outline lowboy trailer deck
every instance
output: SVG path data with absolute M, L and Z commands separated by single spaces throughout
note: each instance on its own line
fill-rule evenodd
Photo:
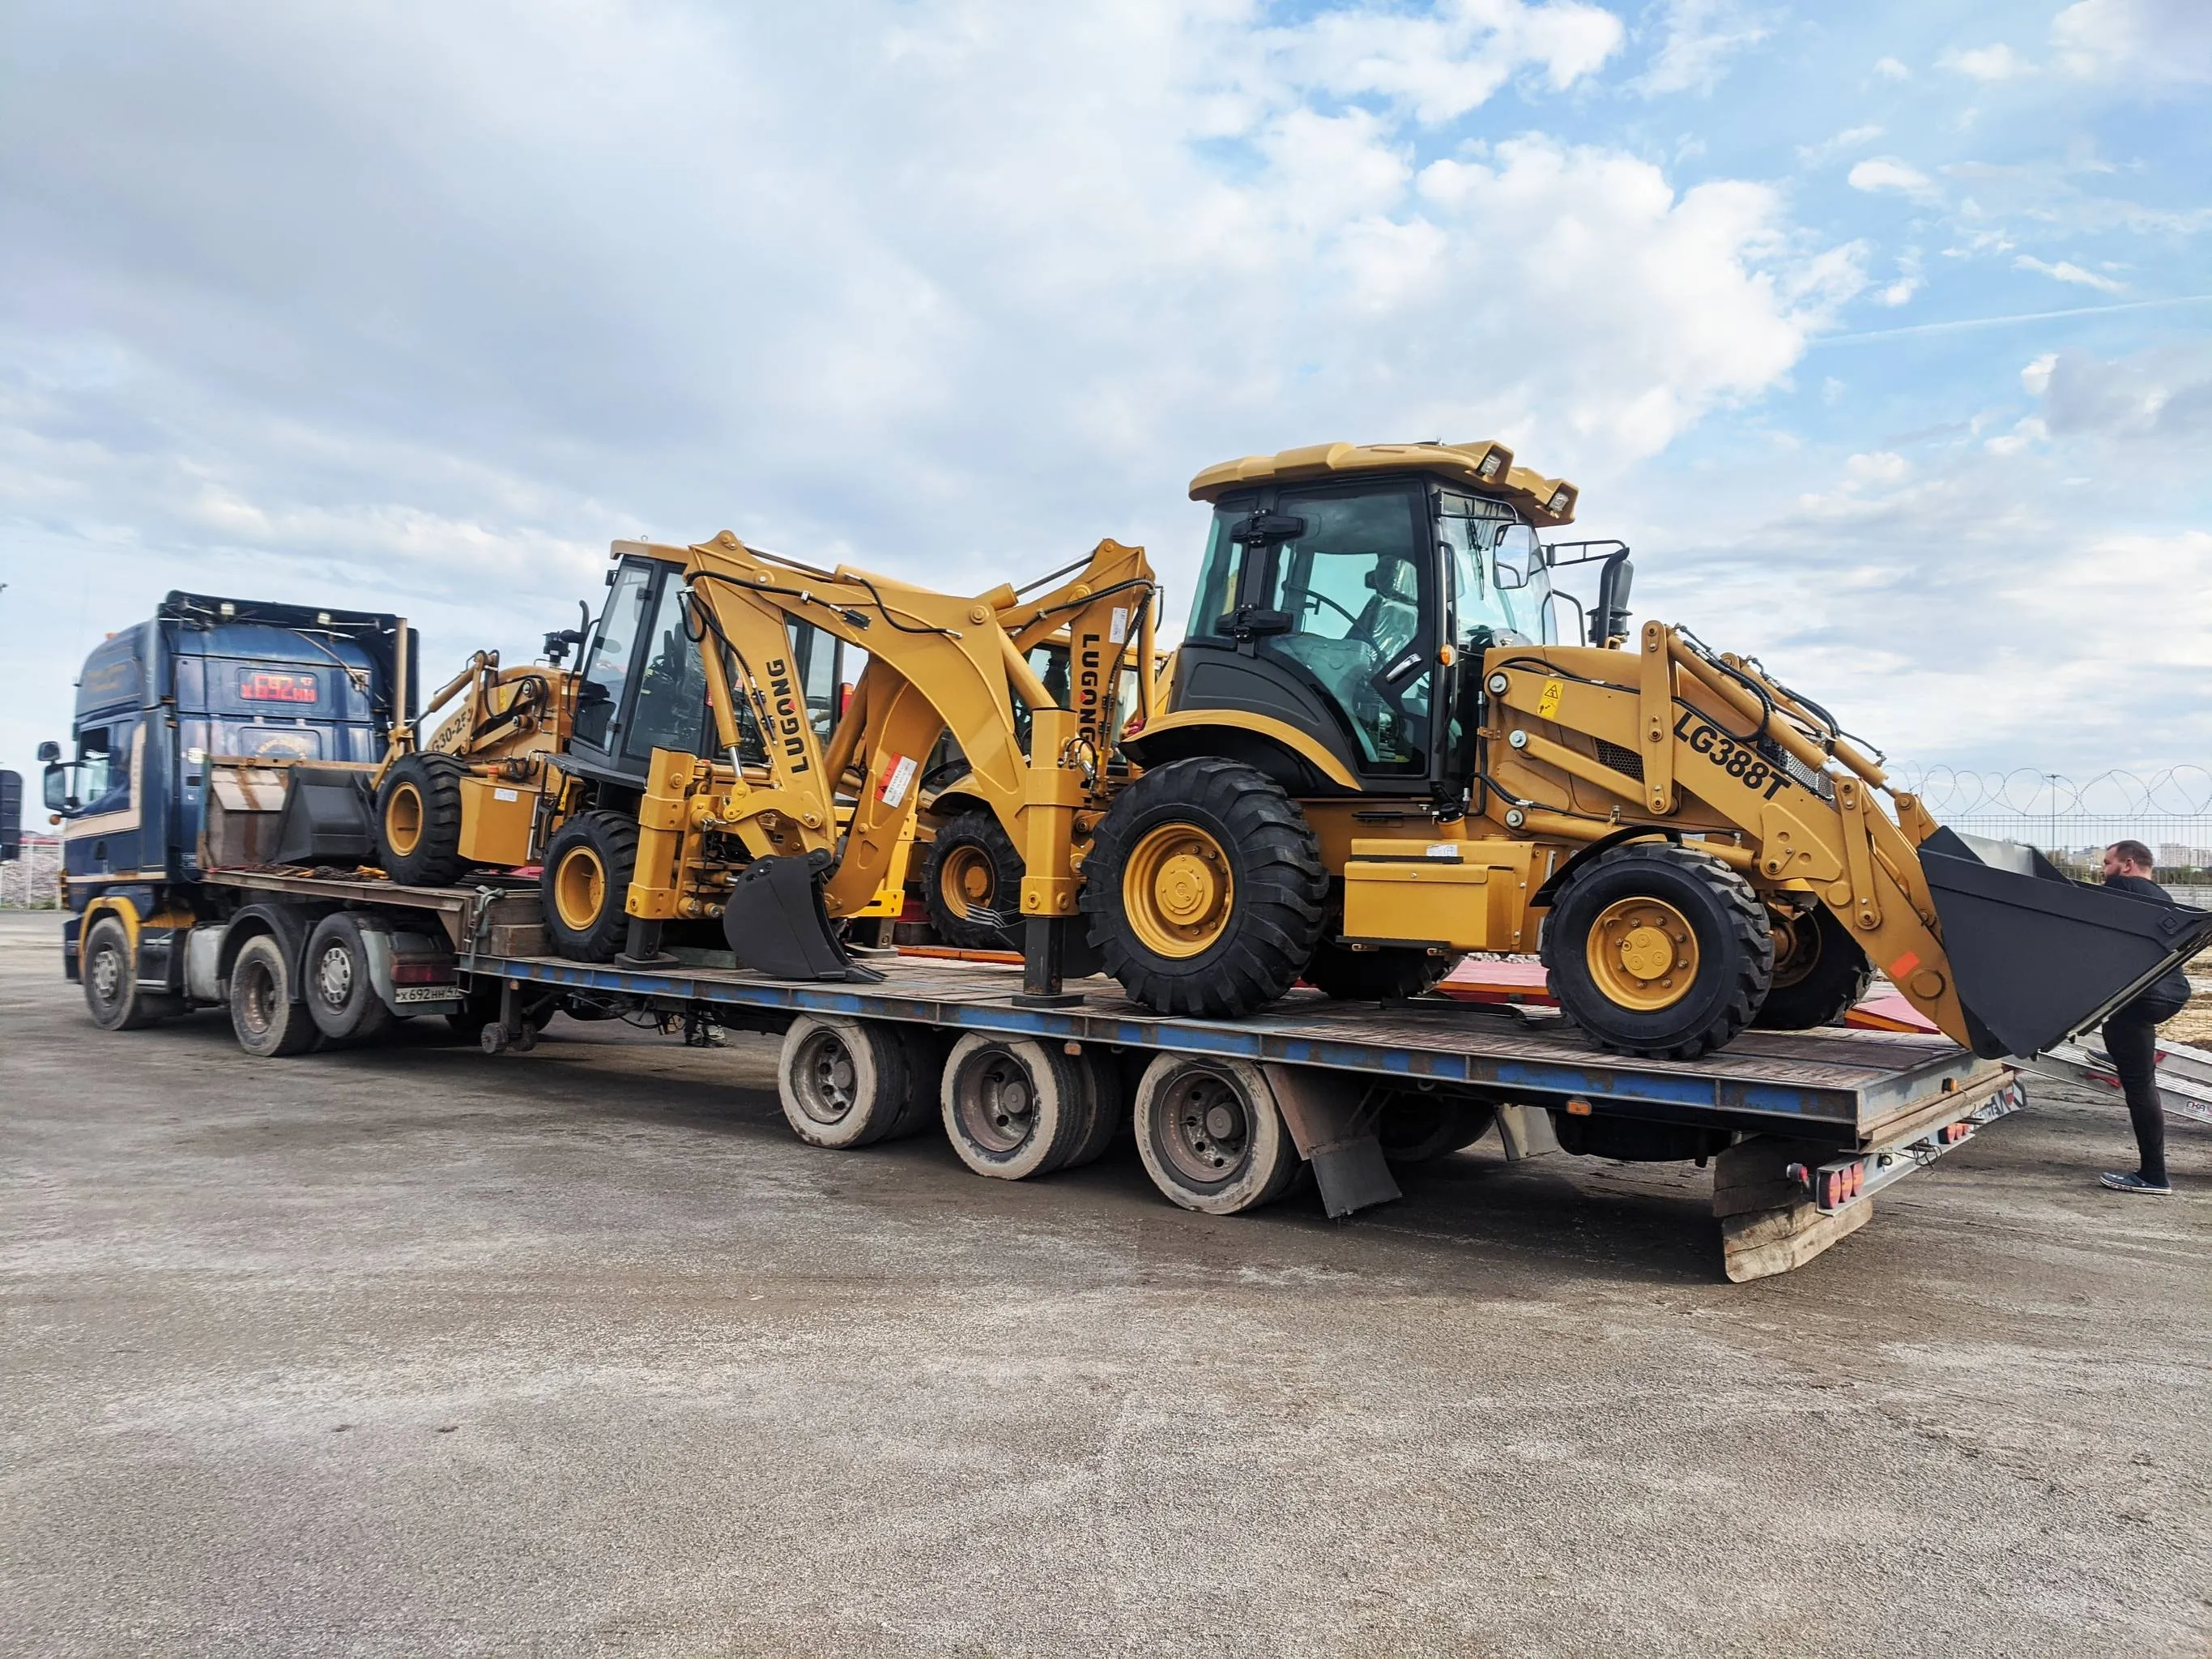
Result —
M 706 958 L 647 967 L 567 960 L 549 952 L 534 882 L 438 889 L 265 868 L 206 871 L 189 913 L 176 900 L 131 928 L 139 993 L 161 1013 L 225 1005 L 248 1051 L 273 1055 L 374 1040 L 393 1019 L 441 1013 L 477 1030 L 490 1054 L 527 1050 L 551 1016 L 661 1015 L 674 1027 L 781 1034 L 779 1090 L 794 1132 L 818 1146 L 851 1147 L 941 1124 L 963 1161 L 980 1173 L 1019 1179 L 1087 1160 L 1131 1133 L 1162 1194 L 1188 1208 L 1224 1214 L 1269 1202 L 1307 1170 L 1332 1218 L 1400 1197 L 1393 1167 L 1462 1147 L 1494 1128 L 1509 1159 L 1559 1153 L 1639 1161 L 1710 1160 L 1729 1277 L 1757 1279 L 1797 1267 L 1870 1219 L 1873 1194 L 2025 1103 L 2019 1073 L 1934 1036 L 1841 1029 L 1753 1034 L 1697 1061 L 1632 1060 L 1592 1052 L 1555 1011 L 1509 1006 L 1472 1007 L 1437 997 L 1357 1004 L 1299 992 L 1242 1019 L 1164 1018 L 1127 1000 L 1110 979 L 1069 980 L 1058 1002 L 1024 998 L 1019 967 L 859 952 L 880 977 L 868 983 L 778 981 Z

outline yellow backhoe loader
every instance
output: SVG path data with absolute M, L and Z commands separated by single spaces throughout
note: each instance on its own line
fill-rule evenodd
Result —
M 1839 1017 L 1879 969 L 1947 1035 L 1985 1055 L 2035 1054 L 2086 1026 L 2212 938 L 2212 915 L 2074 884 L 2026 848 L 1969 844 L 1891 781 L 1877 753 L 1750 659 L 1712 651 L 1686 629 L 1652 622 L 1627 635 L 1628 550 L 1540 538 L 1573 519 L 1575 488 L 1520 467 L 1498 443 L 1311 447 L 1211 467 L 1190 488 L 1214 519 L 1166 710 L 1123 741 L 1142 770 L 1101 816 L 1080 864 L 1091 942 L 1133 999 L 1164 1013 L 1237 1016 L 1284 994 L 1302 975 L 1338 996 L 1403 996 L 1420 991 L 1463 951 L 1540 951 L 1561 1007 L 1597 1048 L 1644 1056 L 1690 1058 L 1725 1043 L 1750 1024 L 1803 1029 Z M 1601 574 L 1587 622 L 1550 586 L 1554 568 L 1595 562 Z M 1583 639 L 1559 639 L 1563 611 Z
M 1054 995 L 1077 909 L 1075 854 L 1109 793 L 1121 663 L 1153 658 L 1153 580 L 1142 552 L 1107 540 L 1048 591 L 951 597 L 854 569 L 820 570 L 760 550 L 728 533 L 690 548 L 617 543 L 620 568 L 656 569 L 674 630 L 702 647 L 690 654 L 704 684 L 687 693 L 690 710 L 706 709 L 706 729 L 663 734 L 633 725 L 630 744 L 653 744 L 634 815 L 581 813 L 556 834 L 544 860 L 549 924 L 567 954 L 604 954 L 617 921 L 629 963 L 658 960 L 670 927 L 715 922 L 740 962 L 779 977 L 865 978 L 833 928 L 896 894 L 921 798 L 922 768 L 947 733 L 961 755 L 960 800 L 977 804 L 940 825 L 937 871 L 961 848 L 983 852 L 995 872 L 1018 869 L 1018 916 L 1055 923 L 1025 934 L 1037 995 Z M 869 659 L 831 724 L 810 718 L 806 665 L 793 651 L 800 637 L 866 650 Z M 1049 689 L 1027 654 L 1058 644 L 1066 650 L 1066 684 Z M 599 650 L 596 646 L 578 698 L 582 735 Z M 1150 712 L 1151 683 L 1139 676 L 1139 714 Z M 574 743 L 560 768 L 576 771 Z
M 378 862 L 393 879 L 410 884 L 447 885 L 473 867 L 522 866 L 543 833 L 547 762 L 564 748 L 573 731 L 578 676 L 561 666 L 570 649 L 586 638 L 581 629 L 550 632 L 545 638 L 546 663 L 502 669 L 497 652 L 477 652 L 460 672 L 432 696 L 416 720 L 394 724 L 386 755 L 370 781 L 375 801 L 375 838 Z M 459 696 L 461 702 L 425 742 L 418 738 L 420 726 Z

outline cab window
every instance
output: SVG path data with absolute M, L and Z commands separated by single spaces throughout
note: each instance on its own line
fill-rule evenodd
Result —
M 642 562 L 626 562 L 620 568 L 605 607 L 579 690 L 574 726 L 574 741 L 601 750 L 608 750 L 626 691 L 634 644 L 647 620 L 645 611 L 653 568 Z

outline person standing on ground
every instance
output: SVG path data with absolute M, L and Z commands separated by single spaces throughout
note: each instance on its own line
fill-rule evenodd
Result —
M 2105 1046 L 2121 1079 L 2139 1151 L 2140 1170 L 2135 1173 L 2103 1172 L 2102 1185 L 2121 1192 L 2164 1195 L 2172 1192 L 2166 1167 L 2163 1114 L 2155 1076 L 2156 1026 L 2178 1014 L 2188 1000 L 2191 991 L 2186 972 L 2179 965 L 2107 1018 L 2102 1029 Z M 2124 839 L 2106 848 L 2103 859 L 2104 884 L 2148 901 L 2170 904 L 2173 901 L 2152 878 L 2152 854 L 2141 842 Z

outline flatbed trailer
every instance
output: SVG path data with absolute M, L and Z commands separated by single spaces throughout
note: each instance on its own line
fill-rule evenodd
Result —
M 1302 1165 L 1333 1218 L 1399 1197 L 1395 1165 L 1459 1147 L 1494 1127 L 1510 1159 L 1563 1153 L 1646 1161 L 1711 1161 L 1728 1276 L 1756 1279 L 1797 1267 L 1869 1220 L 1874 1194 L 2025 1103 L 2019 1073 L 1934 1036 L 1875 1030 L 1753 1031 L 1695 1061 L 1639 1060 L 1594 1052 L 1555 1010 L 1512 1005 L 1471 1006 L 1434 996 L 1388 1003 L 1340 1002 L 1300 990 L 1257 1014 L 1233 1020 L 1163 1018 L 1128 1001 L 1110 979 L 1070 980 L 1058 1002 L 1024 998 L 1019 966 L 859 952 L 881 976 L 872 983 L 774 981 L 709 957 L 647 967 L 564 960 L 549 951 L 534 881 L 417 889 L 367 876 L 312 875 L 262 867 L 205 872 L 191 924 L 138 946 L 140 987 L 178 1007 L 228 1005 L 246 1046 L 252 1020 L 295 1014 L 314 988 L 307 943 L 347 935 L 411 941 L 412 983 L 395 983 L 388 943 L 365 966 L 392 1015 L 447 1014 L 477 1027 L 489 1054 L 527 1049 L 551 1015 L 653 1014 L 685 1029 L 782 1033 L 779 1085 L 795 1131 L 820 1145 L 859 1143 L 945 1121 L 957 1152 L 979 1172 L 1017 1176 L 1048 1170 L 1016 1147 L 1001 1160 L 954 1120 L 974 1090 L 1012 1075 L 1050 1093 L 1064 1066 L 1097 1121 L 1078 1162 L 1134 1127 L 1148 1169 L 1165 1195 L 1189 1208 L 1229 1213 L 1277 1197 Z M 1223 1106 L 1247 1114 L 1243 1146 L 1275 1135 L 1287 1173 L 1271 1182 L 1196 1181 L 1147 1125 L 1176 1089 L 1201 1144 Z M 237 971 L 245 944 L 266 934 L 256 960 L 289 965 L 284 983 L 250 988 Z M 850 1135 L 811 1105 L 825 1087 L 849 1110 L 876 1111 L 875 1132 Z M 872 1089 L 903 1090 L 903 1102 L 850 1103 Z

